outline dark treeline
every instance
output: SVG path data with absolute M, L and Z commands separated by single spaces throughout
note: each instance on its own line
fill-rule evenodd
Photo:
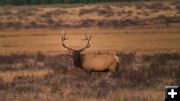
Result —
M 0 5 L 31 5 L 38 4 L 36 5 L 43 4 L 57 4 L 72 3 L 90 3 L 105 2 L 114 2 L 129 1 L 141 1 L 139 0 L 0 0 Z M 144 0 L 140 0 L 142 1 Z

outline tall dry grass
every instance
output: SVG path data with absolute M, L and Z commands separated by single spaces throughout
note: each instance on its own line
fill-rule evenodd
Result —
M 162 91 L 165 85 L 179 85 L 180 73 L 179 69 L 180 53 L 164 53 L 144 54 L 139 55 L 134 52 L 130 52 L 128 53 L 117 53 L 118 56 L 122 58 L 122 59 L 118 67 L 119 71 L 115 74 L 103 72 L 94 72 L 90 75 L 80 68 L 74 67 L 72 61 L 71 55 L 67 54 L 62 54 L 51 56 L 45 55 L 41 53 L 37 53 L 36 55 L 29 55 L 25 54 L 19 55 L 15 54 L 7 55 L 1 55 L 0 58 L 1 67 L 0 71 L 4 73 L 10 72 L 11 73 L 19 71 L 23 72 L 23 70 L 30 71 L 32 70 L 37 72 L 43 70 L 52 70 L 53 72 L 41 76 L 43 77 L 37 77 L 34 73 L 34 76 L 22 76 L 20 72 L 16 75 L 14 75 L 13 81 L 8 83 L 4 81 L 4 77 L 0 75 L 0 84 L 1 92 L 4 91 L 15 94 L 15 95 L 20 94 L 20 95 L 28 93 L 33 94 L 45 94 L 45 96 L 51 99 L 55 99 L 58 93 L 58 97 L 63 97 L 66 101 L 68 95 L 72 99 L 84 99 L 107 100 L 111 99 L 124 101 L 127 100 L 131 100 L 135 99 L 138 101 L 148 100 L 147 101 L 155 100 L 159 101 L 163 98 Z M 6 69 L 5 65 L 10 67 Z M 140 96 L 142 92 L 145 95 Z M 16 65 L 20 63 L 22 65 Z M 28 63 L 32 62 L 31 65 Z

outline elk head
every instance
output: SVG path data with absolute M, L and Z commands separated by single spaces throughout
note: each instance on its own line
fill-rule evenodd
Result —
M 71 52 L 72 52 L 73 58 L 73 62 L 74 66 L 78 67 L 82 67 L 81 52 L 90 47 L 90 42 L 92 34 L 88 37 L 86 33 L 85 36 L 85 38 L 81 40 L 87 41 L 87 43 L 83 48 L 79 49 L 76 50 L 76 49 L 71 48 L 66 45 L 65 45 L 64 41 L 70 38 L 66 38 L 66 32 L 64 31 L 62 31 L 61 39 L 62 41 L 62 46 L 67 49 Z

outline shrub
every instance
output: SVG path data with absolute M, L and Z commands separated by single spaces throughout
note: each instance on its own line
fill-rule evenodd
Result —
M 86 14 L 97 12 L 99 9 L 99 7 L 97 5 L 96 7 L 89 9 L 80 9 L 79 14 L 79 16 Z
M 166 6 L 165 7 L 164 3 L 160 2 L 153 2 L 155 3 L 147 4 L 146 3 L 146 7 L 149 9 L 153 9 L 164 10 L 169 10 L 171 8 Z
M 0 78 L 0 91 L 5 89 L 5 85 L 4 82 L 2 78 Z
M 17 93 L 25 93 L 30 92 L 28 93 L 32 92 L 30 93 L 34 92 L 38 92 L 39 90 L 39 89 L 32 85 L 27 85 L 23 84 L 25 85 L 19 85 L 14 88 L 14 91 Z

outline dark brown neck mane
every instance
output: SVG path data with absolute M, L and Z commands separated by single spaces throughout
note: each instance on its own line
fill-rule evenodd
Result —
M 81 54 L 81 50 L 75 50 L 72 52 L 73 58 L 73 62 L 74 66 L 82 68 L 80 67 L 82 67 Z

